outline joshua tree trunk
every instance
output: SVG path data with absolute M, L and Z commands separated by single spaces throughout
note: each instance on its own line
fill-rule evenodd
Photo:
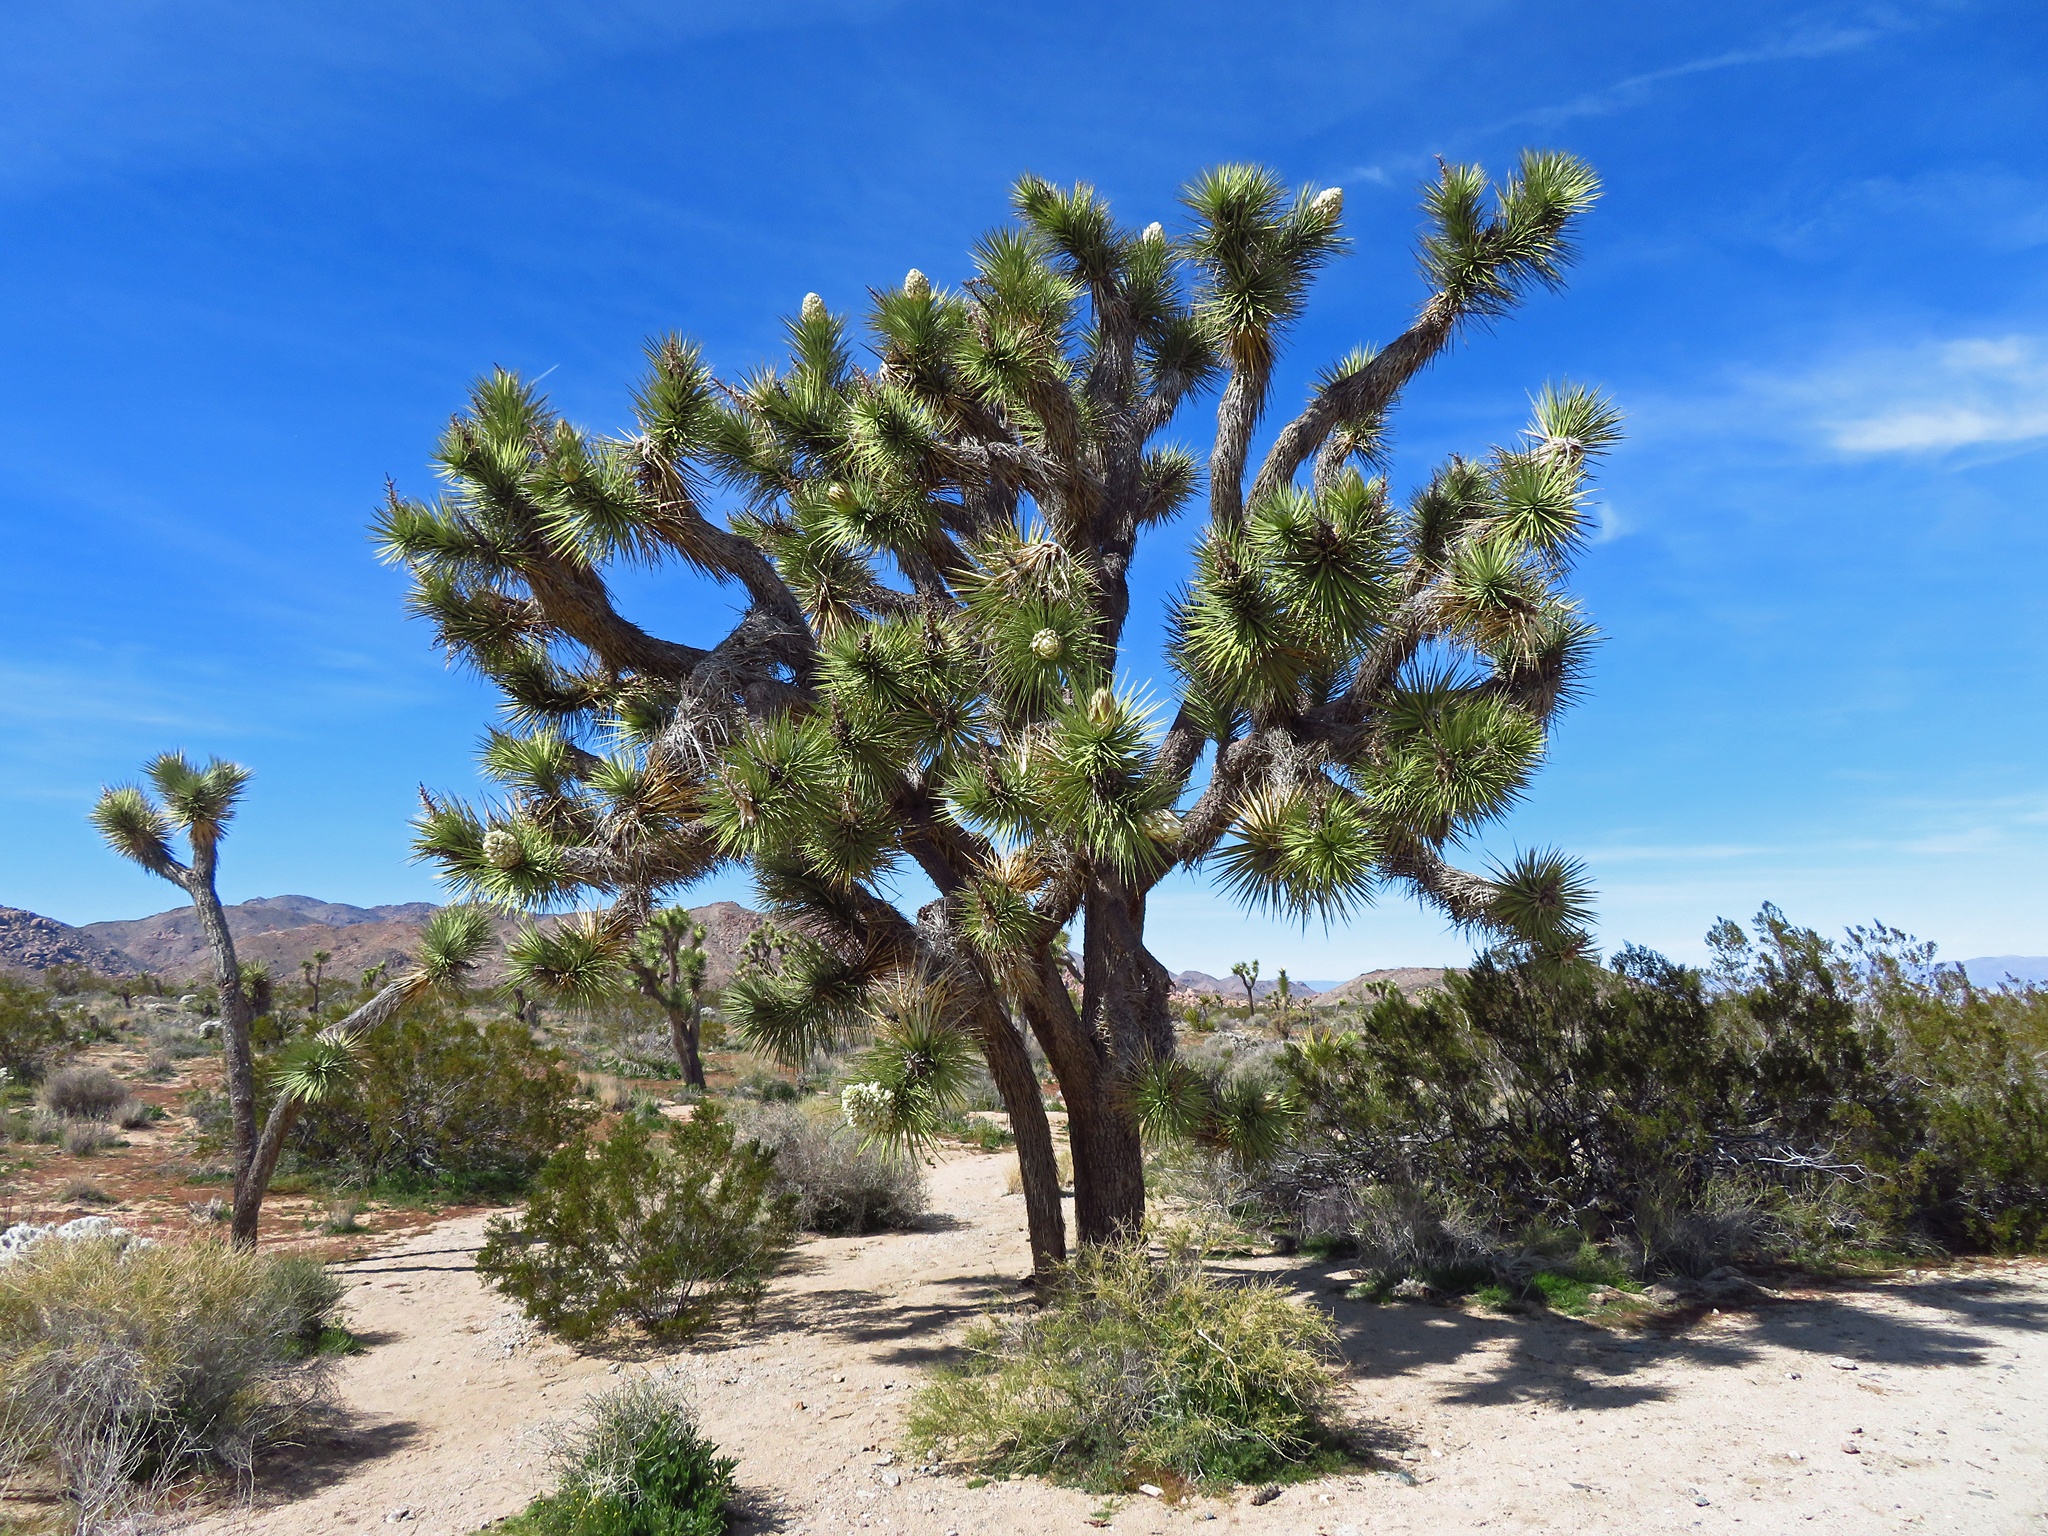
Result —
M 1068 1129 L 1075 1173 L 1075 1221 L 1080 1242 L 1095 1243 L 1136 1231 L 1144 1222 L 1145 1202 L 1142 1144 L 1122 1101 L 1124 1076 L 1105 1032 L 1091 1028 L 1075 1008 L 1050 955 L 1042 965 L 1037 988 L 1024 997 L 1026 1014 L 1060 1085 L 1068 1114 Z
M 304 1105 L 304 1099 L 292 1093 L 279 1093 L 256 1139 L 246 1182 L 253 1195 L 248 1244 L 255 1242 L 255 1219 L 281 1156 L 282 1144 Z M 372 998 L 322 1034 L 344 1043 L 390 1018 L 407 997 L 417 990 L 415 977 L 387 984 Z M 236 1216 L 238 1243 L 241 1205 L 240 1190 L 242 1181 L 238 1180 Z
M 701 1089 L 707 1086 L 701 1055 L 701 1007 L 693 1000 L 685 1006 L 671 999 L 663 999 L 662 1004 L 667 1018 L 671 1040 L 684 1080 L 689 1086 Z
M 232 1124 L 233 1192 L 231 1239 L 237 1247 L 254 1247 L 266 1182 L 255 1179 L 257 1128 L 250 1001 L 245 994 L 234 942 L 215 888 L 213 849 L 207 848 L 197 854 L 183 884 L 191 898 L 208 947 L 219 997 L 225 1074 Z
M 992 998 L 981 1006 L 980 1032 L 984 1055 L 1010 1121 L 1025 1201 L 1034 1272 L 1040 1275 L 1066 1259 L 1066 1239 L 1055 1151 L 1041 1092 L 1023 1040 Z

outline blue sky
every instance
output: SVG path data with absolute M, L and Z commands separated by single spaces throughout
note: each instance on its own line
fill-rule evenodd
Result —
M 1579 588 L 1607 635 L 1587 702 L 1565 720 L 1527 804 L 1469 856 L 1552 842 L 1586 857 L 1600 885 L 1602 936 L 1696 957 L 1708 922 L 1770 901 L 1822 928 L 1882 917 L 1962 954 L 2048 953 L 2048 609 L 2042 493 L 2048 431 L 2048 14 L 2037 4 L 1585 4 L 972 6 L 903 4 L 97 3 L 19 14 L 0 65 L 0 452 L 9 484 L 0 603 L 0 901 L 77 922 L 164 909 L 173 894 L 98 849 L 82 817 L 97 787 L 166 745 L 235 756 L 258 773 L 222 877 L 229 899 L 294 890 L 364 903 L 435 895 L 405 847 L 416 784 L 464 790 L 491 701 L 441 663 L 364 534 L 386 474 L 424 493 L 428 445 L 474 374 L 497 363 L 539 375 L 568 414 L 600 430 L 621 426 L 643 336 L 675 327 L 734 372 L 763 359 L 806 289 L 848 308 L 913 265 L 951 281 L 1018 170 L 1095 182 L 1133 222 L 1175 218 L 1175 189 L 1203 165 L 1245 158 L 1345 191 L 1354 253 L 1327 273 L 1296 336 L 1283 401 L 1332 355 L 1397 332 L 1420 295 L 1411 260 L 1416 186 L 1440 155 L 1503 168 L 1523 145 L 1566 147 L 1593 160 L 1608 185 L 1568 290 L 1469 340 L 1413 387 L 1397 429 L 1401 486 L 1446 452 L 1505 440 L 1543 380 L 1569 375 L 1610 389 L 1630 412 L 1631 438 L 1608 467 Z M 1152 930 L 1162 959 L 1215 972 L 1252 954 L 1307 978 L 1460 958 L 1467 946 L 1432 916 L 1397 900 L 1330 934 L 1247 918 L 1190 882 L 1161 893 Z M 681 639 L 713 631 L 730 600 L 676 575 L 631 582 L 637 613 Z M 1193 519 L 1157 540 L 1140 574 L 1156 600 L 1179 576 Z

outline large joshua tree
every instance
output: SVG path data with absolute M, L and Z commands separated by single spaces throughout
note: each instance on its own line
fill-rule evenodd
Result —
M 1120 226 L 1095 191 L 1024 177 L 1012 196 L 1017 221 L 980 239 L 967 280 L 947 291 L 916 271 L 867 303 L 865 362 L 850 321 L 810 294 L 788 326 L 790 363 L 722 382 L 684 340 L 655 340 L 629 433 L 598 438 L 561 420 L 526 382 L 501 371 L 480 382 L 438 449 L 448 494 L 432 504 L 390 496 L 379 530 L 445 645 L 500 686 L 512 721 L 485 753 L 508 794 L 481 809 L 429 797 L 420 840 L 459 882 L 501 900 L 611 903 L 557 930 L 560 969 L 616 964 L 657 893 L 733 858 L 749 860 L 774 914 L 806 941 L 728 990 L 725 1014 L 744 1038 L 793 1057 L 858 1027 L 879 984 L 905 975 L 942 980 L 963 1031 L 980 1046 L 1014 1120 L 1037 1257 L 1064 1250 L 1051 1145 L 1021 1031 L 1041 1045 L 1070 1110 L 1077 1224 L 1085 1241 L 1130 1231 L 1145 1209 L 1136 1102 L 1173 1049 L 1168 974 L 1146 945 L 1147 896 L 1171 870 L 1203 867 L 1243 903 L 1340 920 L 1392 885 L 1474 929 L 1547 945 L 1579 943 L 1585 885 L 1568 860 L 1534 853 L 1483 874 L 1456 867 L 1445 852 L 1517 800 L 1581 671 L 1594 633 L 1563 586 L 1582 529 L 1587 467 L 1617 437 L 1617 413 L 1582 388 L 1543 389 L 1525 435 L 1474 457 L 1452 456 L 1401 497 L 1387 481 L 1388 417 L 1405 386 L 1458 338 L 1560 280 L 1597 179 L 1573 156 L 1532 152 L 1497 186 L 1474 166 L 1445 166 L 1424 193 L 1423 304 L 1405 332 L 1324 369 L 1295 415 L 1266 429 L 1279 352 L 1319 269 L 1342 249 L 1340 192 L 1290 189 L 1265 169 L 1225 165 L 1186 188 L 1181 231 Z M 1135 551 L 1207 492 L 1190 574 L 1168 615 L 1176 698 L 1156 699 L 1122 671 Z M 745 609 L 711 644 L 659 637 L 619 611 L 608 576 L 616 566 L 670 561 L 732 585 Z M 1164 435 L 1209 391 L 1218 402 L 1206 463 Z M 1077 916 L 1082 926 L 1079 998 L 1063 983 L 1059 942 Z
M 270 1008 L 268 978 L 258 967 L 241 964 L 217 890 L 218 847 L 250 776 L 242 766 L 213 757 L 203 768 L 172 751 L 158 756 L 144 767 L 154 794 L 136 784 L 103 789 L 90 818 L 113 850 L 176 886 L 190 898 L 208 947 L 219 999 L 222 1046 L 232 1127 L 233 1191 L 231 1236 L 238 1246 L 254 1246 L 262 1205 L 287 1134 L 302 1106 L 323 1096 L 352 1069 L 355 1037 L 392 1016 L 407 1001 L 436 987 L 458 992 L 494 934 L 487 912 L 471 907 L 445 907 L 427 923 L 416 968 L 376 992 L 344 1018 L 288 1042 L 273 1063 L 269 1112 L 261 1114 L 251 1025 Z M 184 835 L 187 857 L 179 858 L 171 839 Z

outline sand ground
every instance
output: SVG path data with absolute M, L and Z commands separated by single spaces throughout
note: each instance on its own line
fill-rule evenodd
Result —
M 924 1536 L 1112 1530 L 1134 1533 L 1555 1533 L 1955 1531 L 1975 1535 L 2048 1531 L 2048 1265 L 2006 1262 L 1913 1273 L 1882 1284 L 1797 1290 L 1742 1311 L 1697 1313 L 1633 1335 L 1543 1313 L 1514 1317 L 1420 1304 L 1378 1307 L 1342 1300 L 1338 1265 L 1264 1258 L 1240 1266 L 1285 1280 L 1334 1312 L 1343 1337 L 1342 1395 L 1374 1450 L 1370 1470 L 1289 1486 L 1263 1507 L 1235 1498 L 1105 1499 L 1032 1481 L 988 1482 L 919 1467 L 899 1437 L 910 1388 L 980 1309 L 1014 1299 L 1027 1262 L 1020 1199 L 1003 1194 L 1008 1158 L 957 1154 L 932 1170 L 932 1214 L 923 1232 L 806 1241 L 751 1327 L 677 1355 L 583 1356 L 528 1331 L 513 1309 L 480 1286 L 470 1265 L 486 1218 L 471 1214 L 398 1237 L 346 1265 L 353 1326 L 371 1346 L 339 1368 L 343 1427 L 264 1464 L 253 1505 L 200 1517 L 189 1529 L 207 1536 L 327 1536 L 376 1528 L 459 1536 L 517 1509 L 543 1487 L 542 1433 L 622 1372 L 680 1369 L 692 1381 L 707 1434 L 738 1458 L 751 1531 L 803 1536 L 860 1529 Z

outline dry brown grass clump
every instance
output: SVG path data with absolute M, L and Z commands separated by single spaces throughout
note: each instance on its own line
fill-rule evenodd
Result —
M 102 1238 L 46 1239 L 0 1270 L 0 1473 L 39 1467 L 54 1474 L 78 1512 L 79 1531 L 95 1531 L 149 1507 L 169 1486 L 210 1467 L 246 1480 L 256 1451 L 320 1409 L 326 1395 L 319 1350 L 326 1318 L 339 1299 L 339 1284 L 313 1259 L 237 1251 L 216 1242 L 150 1245 L 110 1235 Z
M 120 1117 L 133 1099 L 128 1087 L 109 1071 L 100 1067 L 72 1066 L 54 1072 L 46 1079 L 39 1096 L 45 1109 L 69 1119 L 85 1119 L 110 1122 Z

